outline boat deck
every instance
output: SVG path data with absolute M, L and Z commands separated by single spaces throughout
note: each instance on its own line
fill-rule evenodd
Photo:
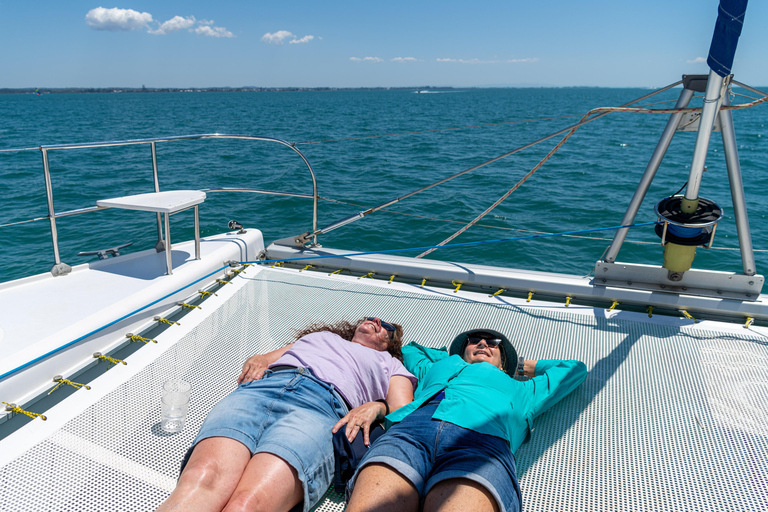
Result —
M 125 366 L 114 367 L 91 384 L 92 391 L 80 390 L 48 412 L 48 422 L 37 420 L 0 442 L 0 510 L 151 510 L 164 500 L 175 485 L 181 459 L 209 410 L 233 388 L 243 360 L 252 353 L 269 351 L 291 341 L 292 330 L 317 320 L 357 319 L 371 314 L 404 324 L 407 338 L 434 347 L 444 346 L 457 332 L 474 327 L 488 327 L 504 332 L 526 359 L 569 358 L 584 360 L 590 372 L 585 383 L 536 421 L 531 438 L 516 454 L 525 511 L 577 510 L 586 511 L 673 510 L 765 510 L 768 506 L 768 339 L 763 328 L 672 318 L 575 306 L 553 306 L 547 303 L 382 281 L 285 269 L 251 267 L 204 304 L 204 309 L 191 311 L 178 325 L 158 336 L 158 344 L 134 353 Z M 159 427 L 161 382 L 178 376 L 192 382 L 192 399 L 186 428 L 178 434 L 165 434 Z M 317 510 L 344 510 L 341 497 L 329 491 Z

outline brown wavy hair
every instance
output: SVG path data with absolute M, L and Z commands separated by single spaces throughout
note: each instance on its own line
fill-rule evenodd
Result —
M 301 329 L 295 329 L 295 340 L 312 333 L 328 331 L 335 334 L 346 340 L 351 342 L 357 329 L 365 320 L 365 317 L 355 322 L 351 322 L 346 320 L 341 320 L 331 324 L 323 322 L 315 322 Z M 403 329 L 401 325 L 393 322 L 389 322 L 397 328 L 387 345 L 387 352 L 398 360 L 403 361 L 402 351 Z

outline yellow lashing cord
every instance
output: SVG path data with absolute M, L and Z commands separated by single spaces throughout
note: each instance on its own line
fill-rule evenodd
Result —
M 203 309 L 201 307 L 196 305 L 180 302 L 178 304 L 177 302 L 177 306 L 186 308 L 191 309 L 195 308 L 199 309 Z
M 570 303 L 572 299 L 572 297 L 568 296 L 566 298 L 565 306 L 568 307 L 569 307 Z
M 374 272 L 370 272 L 364 275 L 359 277 L 358 279 L 368 278 L 372 278 L 372 276 L 376 273 Z
M 652 317 L 652 313 L 654 308 L 653 306 L 648 306 L 647 311 L 649 319 L 650 318 Z
M 534 293 L 535 292 L 529 291 L 526 302 L 530 302 L 532 297 L 533 297 Z
M 280 261 L 282 262 L 277 262 L 270 266 L 273 268 L 276 267 L 284 267 L 284 262 Z
M 205 296 L 212 295 L 217 296 L 217 294 L 216 293 L 202 290 L 198 290 L 198 293 L 205 297 Z
M 504 292 L 505 290 L 504 288 L 500 288 L 499 290 L 490 295 L 492 297 L 497 296 Z
M 614 310 L 620 303 L 621 302 L 617 301 L 614 300 L 612 304 L 608 309 L 608 311 Z
M 156 343 L 158 342 L 154 339 L 145 338 L 137 334 L 127 333 L 125 338 L 128 338 L 135 342 L 142 342 L 146 344 L 146 343 L 151 342 Z
M 463 283 L 456 283 L 456 282 L 452 280 L 452 285 L 456 287 L 454 290 L 454 293 L 458 292 L 461 287 Z
M 232 269 L 231 272 L 235 274 L 239 274 L 244 272 L 246 270 L 242 269 Z
M 391 274 L 390 280 L 389 278 L 388 284 L 391 284 L 395 278 L 396 276 L 394 273 L 392 276 Z
M 1 402 L 6 405 L 6 411 L 16 413 L 20 413 L 32 418 L 40 417 L 43 421 L 47 421 L 47 417 L 42 414 L 35 413 L 23 410 L 15 404 L 11 404 L 6 402 Z
M 108 362 L 107 371 L 111 366 L 113 364 L 117 365 L 119 362 L 127 366 L 127 362 L 101 354 L 100 352 L 94 352 L 93 357 L 98 359 L 103 360 Z
M 301 272 L 305 270 L 307 270 L 311 268 L 316 268 L 316 267 L 310 264 L 309 264 L 299 271 Z
M 87 390 L 91 390 L 90 386 L 84 384 L 76 383 L 64 378 L 60 375 L 58 375 L 53 378 L 53 381 L 59 383 L 47 393 L 50 395 L 53 391 L 59 388 L 62 384 L 69 385 L 77 389 L 81 388 L 85 388 Z
M 223 285 L 228 284 L 233 284 L 229 281 L 228 281 L 221 279 L 216 279 L 216 283 L 217 282 Z
M 329 276 L 333 275 L 340 274 L 345 271 L 349 274 L 352 275 L 350 271 L 348 269 L 344 268 L 337 270 L 329 274 Z
M 743 327 L 746 329 L 748 329 L 750 325 L 754 322 L 754 318 L 752 317 L 747 317 L 745 325 Z
M 157 316 L 156 317 L 155 315 L 154 320 L 168 325 L 180 325 L 180 323 L 175 321 L 169 320 L 165 318 Z
M 693 320 L 694 323 L 697 323 L 697 320 L 689 313 L 685 310 L 680 310 L 680 311 L 683 315 L 685 317 L 690 320 Z
M 423 278 L 422 282 L 421 283 L 420 288 L 423 288 L 427 280 L 427 278 Z

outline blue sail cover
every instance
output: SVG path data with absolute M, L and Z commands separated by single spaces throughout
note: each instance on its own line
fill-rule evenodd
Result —
M 723 78 L 730 74 L 738 41 L 742 28 L 747 4 L 747 0 L 720 0 L 717 19 L 707 62 L 710 68 Z

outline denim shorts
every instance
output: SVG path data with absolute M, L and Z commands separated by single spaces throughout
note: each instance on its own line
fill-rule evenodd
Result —
M 267 370 L 262 379 L 245 383 L 219 402 L 210 412 L 195 439 L 194 444 L 209 437 L 227 437 L 238 441 L 245 445 L 252 454 L 263 452 L 271 453 L 283 459 L 296 469 L 304 490 L 303 512 L 308 511 L 325 493 L 332 481 L 334 474 L 334 455 L 331 430 L 335 423 L 349 411 L 341 397 L 332 386 L 319 380 L 306 368 L 274 372 Z
M 475 432 L 444 421 L 432 419 L 438 403 L 431 403 L 418 409 L 393 426 L 374 443 L 361 462 L 357 472 L 348 484 L 347 495 L 351 494 L 358 473 L 367 464 L 376 462 L 390 466 L 412 483 L 418 491 L 422 503 L 427 493 L 440 481 L 455 478 L 465 478 L 480 484 L 493 495 L 501 511 L 514 512 L 521 510 L 522 504 L 520 491 L 517 479 L 515 461 L 507 442 L 501 438 Z

